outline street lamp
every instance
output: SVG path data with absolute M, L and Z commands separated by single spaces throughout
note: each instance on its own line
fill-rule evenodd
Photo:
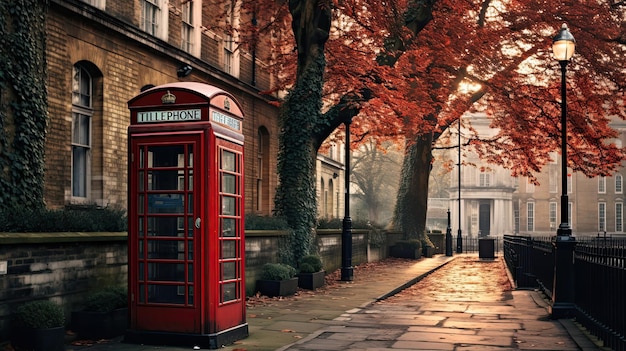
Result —
M 554 56 L 559 62 L 561 69 L 561 175 L 562 179 L 561 212 L 561 222 L 557 230 L 557 234 L 553 243 L 555 256 L 554 279 L 551 312 L 552 318 L 558 319 L 571 317 L 574 311 L 574 269 L 573 264 L 576 241 L 572 234 L 572 230 L 569 222 L 568 213 L 569 202 L 567 192 L 567 128 L 566 81 L 566 68 L 575 51 L 575 39 L 568 29 L 567 25 L 563 24 L 561 30 L 553 39 L 552 47 Z
M 351 118 L 345 122 L 345 181 L 345 196 L 344 215 L 341 240 L 342 244 L 342 252 L 341 281 L 353 281 L 352 251 L 352 223 L 350 215 L 350 195 L 349 191 L 350 185 L 350 130 Z
M 456 253 L 463 253 L 462 230 L 462 216 L 461 211 L 462 207 L 461 202 L 461 119 L 459 116 L 458 125 L 458 226 L 459 224 L 457 235 L 457 244 Z

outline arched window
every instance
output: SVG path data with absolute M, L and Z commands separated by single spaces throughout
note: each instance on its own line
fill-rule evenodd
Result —
M 87 198 L 90 189 L 88 180 L 90 176 L 91 136 L 91 127 L 93 112 L 92 98 L 93 84 L 91 75 L 83 65 L 78 64 L 73 67 L 72 90 L 72 123 L 71 134 L 72 156 L 72 197 Z

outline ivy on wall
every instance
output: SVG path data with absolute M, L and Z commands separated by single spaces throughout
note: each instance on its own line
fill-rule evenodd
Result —
M 23 208 L 43 208 L 44 154 L 47 114 L 46 63 L 45 57 L 46 17 L 49 0 L 15 0 L 13 1 L 0 1 L 0 67 L 0 211 Z

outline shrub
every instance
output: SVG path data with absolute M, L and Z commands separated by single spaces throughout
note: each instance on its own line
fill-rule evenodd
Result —
M 58 327 L 63 327 L 65 323 L 65 318 L 63 309 L 57 304 L 47 300 L 41 300 L 37 301 L 32 301 L 18 307 L 15 316 L 15 320 L 18 326 L 26 327 L 36 329 L 46 329 Z
M 406 240 L 398 240 L 396 243 L 396 245 L 402 246 L 413 249 L 421 249 L 422 247 L 422 242 L 418 239 L 410 239 Z
M 121 308 L 127 307 L 127 289 L 120 287 L 108 287 L 89 296 L 86 301 L 84 309 L 85 311 L 98 312 L 109 312 Z
M 287 280 L 295 277 L 296 273 L 296 269 L 291 266 L 285 264 L 277 263 L 266 263 L 262 268 L 261 280 Z
M 299 269 L 301 273 L 313 273 L 321 271 L 323 269 L 323 265 L 320 257 L 316 255 L 307 255 L 302 258 L 299 263 Z
M 39 209 L 31 210 L 25 209 L 15 210 L 7 210 L 0 213 L 0 232 L 60 232 L 69 231 L 92 232 L 118 232 L 127 230 L 127 220 L 125 210 L 106 208 L 101 208 L 94 206 L 82 206 L 80 207 L 70 207 L 60 210 Z
M 289 228 L 287 222 L 284 218 L 280 217 L 268 216 L 262 216 L 251 214 L 245 214 L 245 229 L 250 230 L 285 230 Z

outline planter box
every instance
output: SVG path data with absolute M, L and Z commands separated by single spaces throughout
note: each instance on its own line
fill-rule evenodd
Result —
M 391 257 L 402 258 L 417 259 L 421 258 L 421 249 L 417 249 L 405 246 L 406 245 L 395 245 L 390 247 L 390 255 Z
M 88 339 L 92 340 L 105 339 L 109 339 L 119 335 L 123 335 L 128 327 L 128 308 L 122 308 L 107 312 L 79 311 L 72 312 L 72 329 L 77 335 L 79 339 Z
M 11 342 L 14 348 L 18 350 L 45 351 L 61 351 L 65 350 L 65 327 L 60 327 L 44 329 L 40 329 L 25 327 L 14 327 Z
M 325 283 L 325 271 L 318 271 L 320 272 L 308 273 L 301 273 L 297 274 L 298 280 L 298 287 L 305 289 L 312 290 L 322 287 Z
M 278 281 L 274 280 L 257 280 L 256 286 L 258 291 L 263 295 L 270 297 L 279 296 L 288 296 L 293 295 L 297 291 L 298 283 L 298 279 L 299 278 L 295 277 L 291 279 Z

